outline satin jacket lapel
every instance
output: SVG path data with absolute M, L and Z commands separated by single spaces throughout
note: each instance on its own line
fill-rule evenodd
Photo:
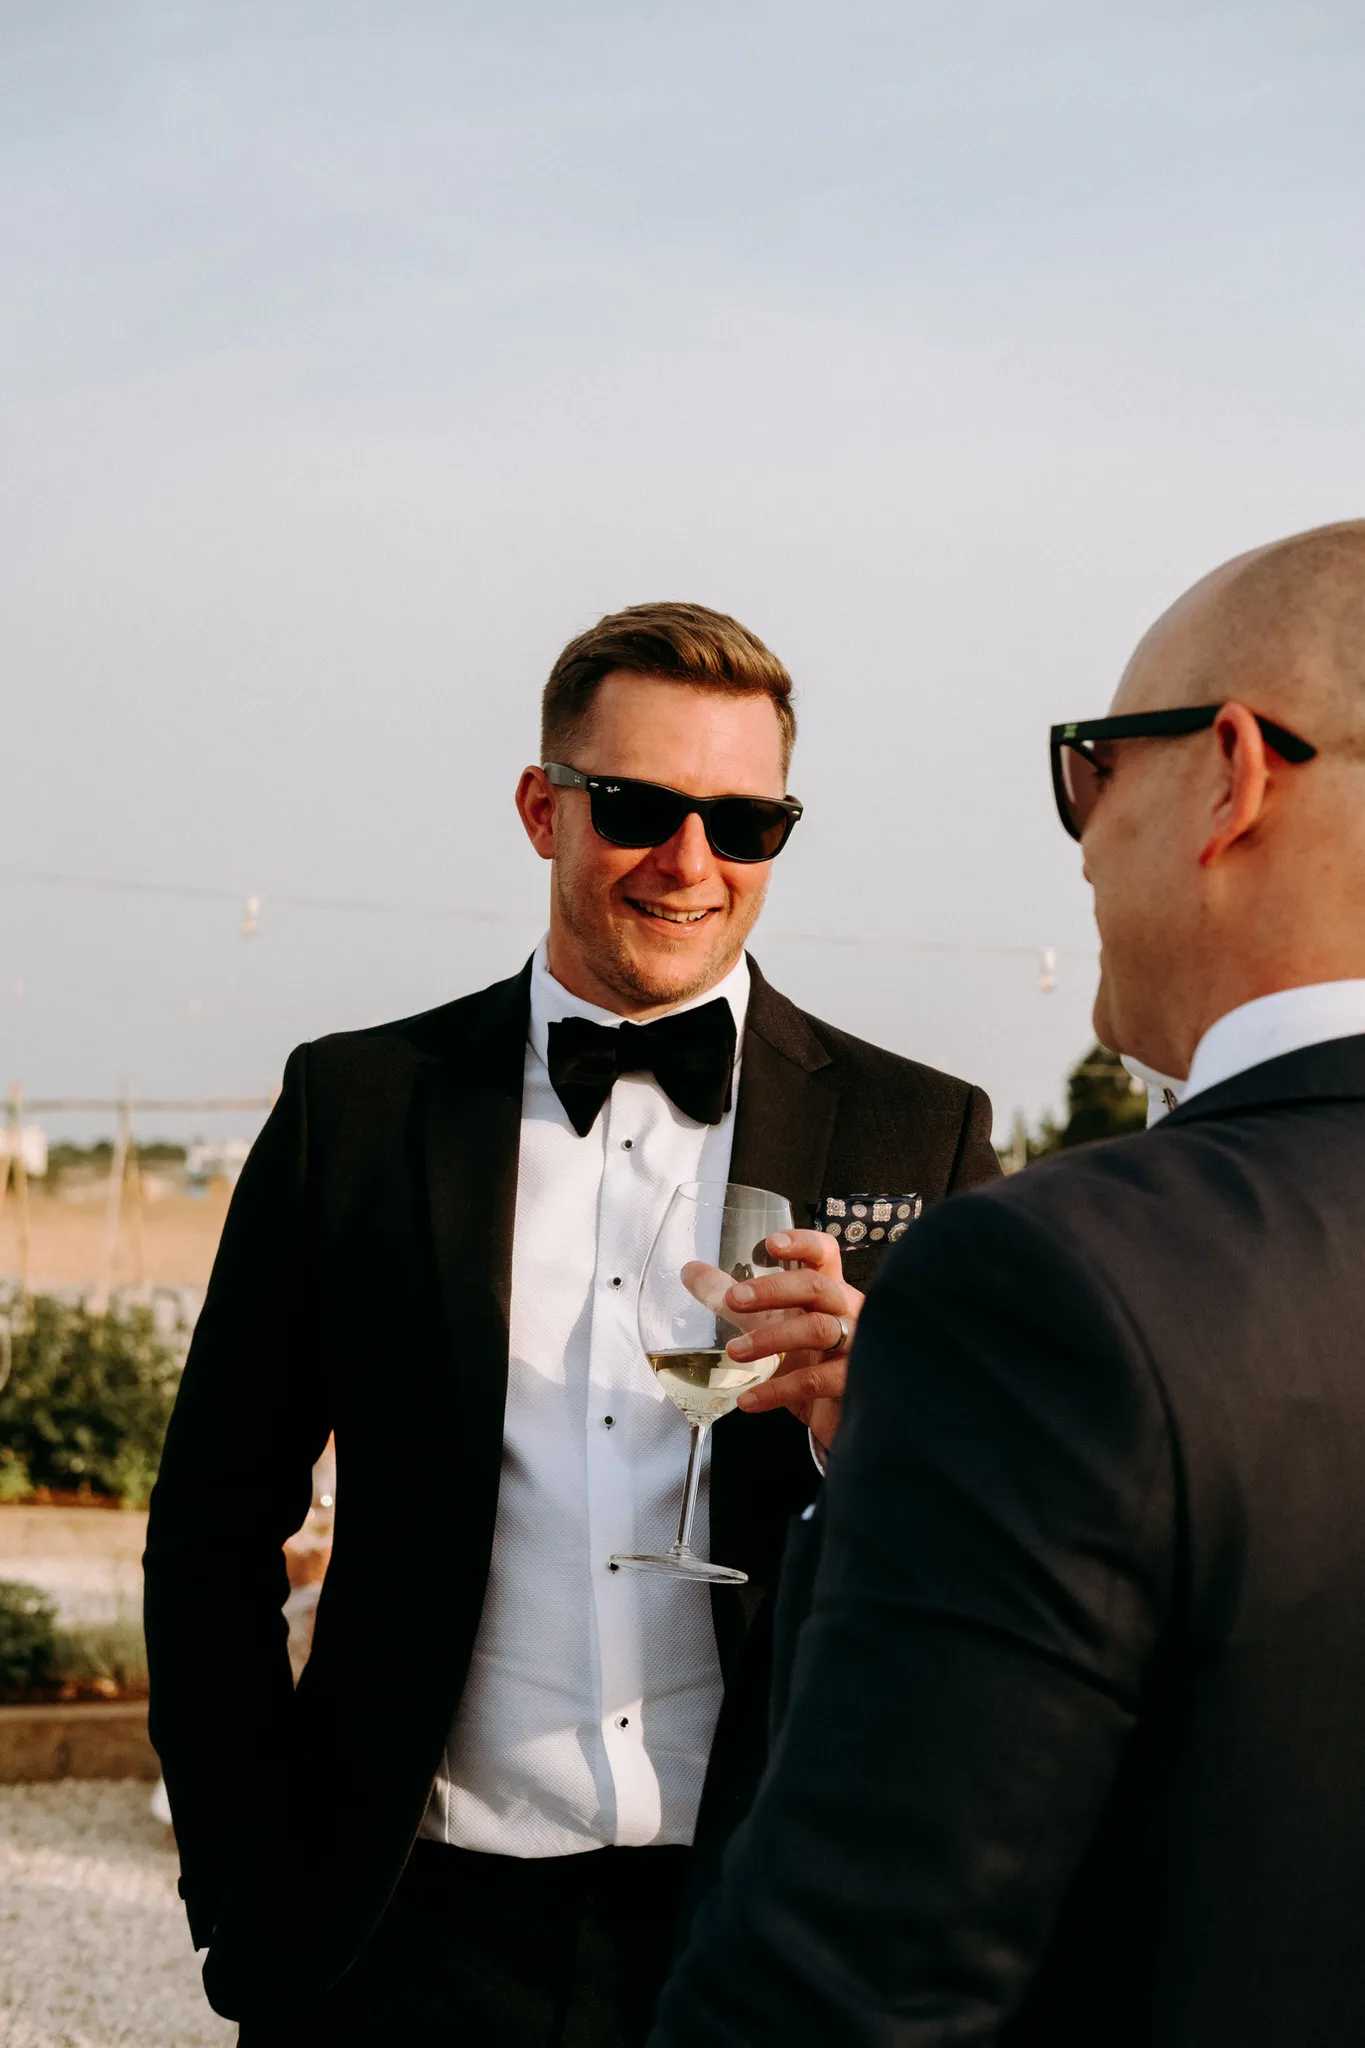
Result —
M 832 1062 L 796 1006 L 772 989 L 751 960 L 751 990 L 743 1045 L 730 1180 L 787 1195 L 798 1227 L 806 1227 L 821 1193 L 825 1165 L 835 1125 L 839 1093 L 828 1072 Z
M 493 1538 L 501 1466 L 507 1375 L 512 1252 L 529 995 L 529 966 L 517 977 L 490 990 L 486 1010 L 457 1042 L 437 1050 L 423 1095 L 422 1136 L 434 1258 L 454 1378 L 460 1484 L 450 1506 L 462 1525 L 468 1584 L 476 1598 L 474 1620 L 482 1600 Z

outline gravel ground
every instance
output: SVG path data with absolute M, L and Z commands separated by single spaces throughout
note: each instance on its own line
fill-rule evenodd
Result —
M 150 1787 L 143 1783 L 69 1782 L 0 1788 L 0 2042 L 7 2048 L 225 2048 L 236 2040 L 236 2027 L 215 2017 L 205 2000 L 176 1885 L 178 1866 L 167 1830 L 150 1815 Z

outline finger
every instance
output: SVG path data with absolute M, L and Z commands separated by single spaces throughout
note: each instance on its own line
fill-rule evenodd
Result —
M 731 1340 L 727 1347 L 727 1355 L 737 1362 L 755 1361 L 776 1354 L 796 1351 L 831 1352 L 845 1350 L 843 1331 L 838 1317 L 830 1314 L 795 1311 L 779 1316 Z
M 693 1297 L 714 1314 L 723 1312 L 726 1295 L 731 1285 L 729 1275 L 715 1265 L 702 1261 L 687 1261 L 680 1270 L 680 1277 L 684 1286 Z
M 800 1380 L 802 1375 L 817 1372 L 821 1379 L 820 1394 L 829 1397 L 841 1397 L 846 1387 L 849 1365 L 849 1353 L 792 1352 L 788 1354 L 766 1385 L 773 1385 L 793 1380 Z
M 846 1390 L 847 1360 L 841 1358 L 780 1373 L 758 1387 L 748 1390 L 739 1397 L 738 1406 L 747 1412 L 758 1413 L 784 1408 L 801 1411 L 820 1399 L 839 1400 Z
M 725 1299 L 725 1310 L 736 1315 L 789 1307 L 806 1307 L 837 1315 L 856 1312 L 855 1293 L 836 1275 L 803 1268 L 796 1271 L 779 1273 L 731 1285 Z
M 766 1241 L 770 1255 L 785 1262 L 797 1260 L 810 1268 L 840 1275 L 842 1266 L 838 1242 L 823 1231 L 808 1229 L 795 1229 L 770 1234 Z

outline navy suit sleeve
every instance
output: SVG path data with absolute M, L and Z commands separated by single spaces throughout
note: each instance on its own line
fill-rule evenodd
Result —
M 301 1309 L 308 1265 L 304 1206 L 307 1139 L 305 1053 L 300 1049 L 288 1063 L 282 1093 L 248 1159 L 234 1196 L 177 1397 L 150 1509 L 145 1569 L 145 1614 L 151 1684 L 150 1732 L 165 1773 L 181 1859 L 181 1885 L 196 1946 L 205 1946 L 241 1828 L 272 1793 L 267 1776 L 293 1692 L 282 1610 L 289 1591 L 281 1545 L 305 1520 L 311 1497 L 311 1469 L 331 1429 L 320 1391 L 316 1343 Z
M 854 1351 L 847 1409 L 826 1487 L 824 1540 L 811 1613 L 799 1638 L 789 1713 L 753 1810 L 736 1837 L 663 2000 L 652 2048 L 816 2048 L 928 2048 L 991 2043 L 1026 1991 L 1111 1788 L 1169 1600 L 1176 1495 L 1165 1407 L 1134 1332 L 1068 1243 L 1028 1218 L 1015 1186 L 945 1203 L 909 1236 L 872 1292 Z

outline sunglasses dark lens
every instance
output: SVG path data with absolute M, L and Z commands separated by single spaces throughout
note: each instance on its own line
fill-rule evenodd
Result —
M 1101 785 L 1101 777 L 1097 764 L 1089 751 L 1067 743 L 1061 747 L 1061 774 L 1069 824 L 1076 837 L 1080 838 L 1096 806 Z
M 659 846 L 675 835 L 687 811 L 682 798 L 662 788 L 638 782 L 594 783 L 590 790 L 591 814 L 595 831 L 609 842 L 629 849 Z
M 783 846 L 791 825 L 791 815 L 782 806 L 762 799 L 739 797 L 718 802 L 709 819 L 709 834 L 712 845 L 718 855 L 743 863 L 755 863 L 772 859 Z

